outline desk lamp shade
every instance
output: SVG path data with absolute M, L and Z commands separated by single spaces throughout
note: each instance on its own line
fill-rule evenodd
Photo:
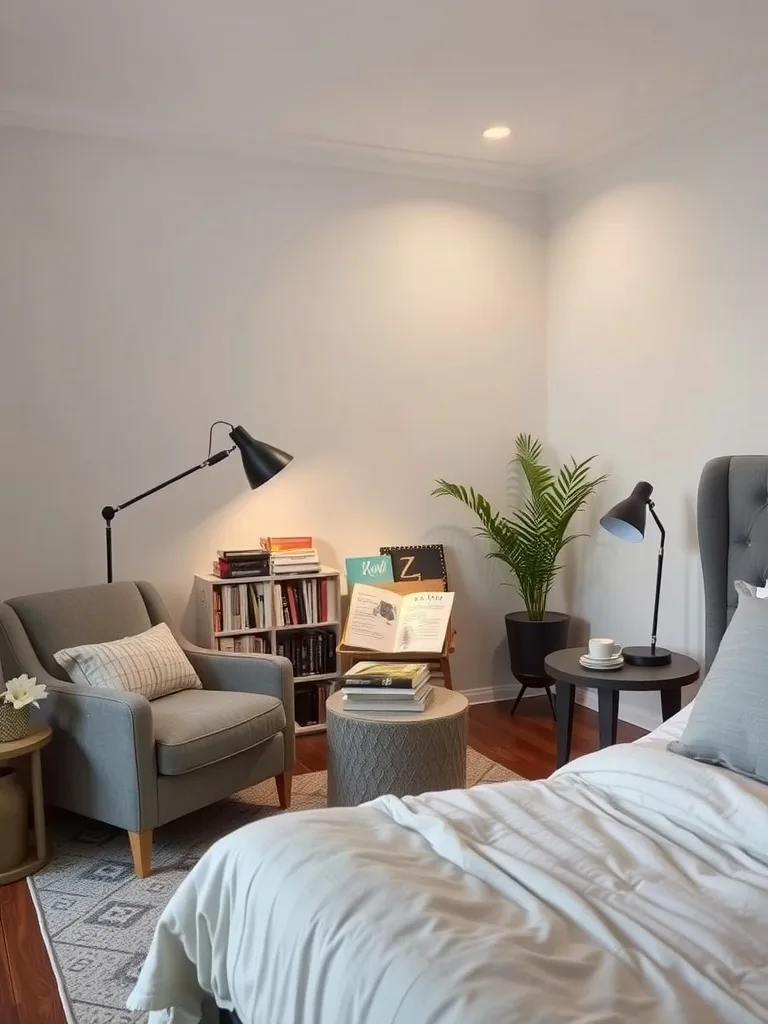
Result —
M 652 485 L 644 481 L 637 483 L 629 496 L 621 501 L 612 508 L 600 519 L 600 525 L 610 533 L 623 541 L 634 543 L 639 543 L 643 540 L 645 533 L 647 508 L 653 490 Z
M 268 481 L 288 465 L 292 461 L 293 456 L 267 443 L 255 439 L 241 426 L 235 426 L 230 433 L 230 437 L 240 452 L 244 471 L 251 489 L 255 489 Z

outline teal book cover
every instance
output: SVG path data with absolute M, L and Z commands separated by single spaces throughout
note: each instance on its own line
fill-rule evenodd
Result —
M 349 558 L 345 559 L 346 576 L 348 584 L 360 583 L 372 585 L 384 582 L 394 582 L 392 561 L 389 554 Z

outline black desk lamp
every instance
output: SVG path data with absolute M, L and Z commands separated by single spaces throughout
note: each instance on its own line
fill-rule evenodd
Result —
M 208 455 L 204 461 L 182 472 L 117 506 L 107 506 L 102 509 L 102 515 L 105 522 L 107 571 L 107 582 L 113 582 L 112 561 L 112 522 L 116 513 L 197 471 L 216 464 L 227 458 L 236 448 L 240 450 L 244 471 L 251 489 L 255 489 L 268 481 L 292 461 L 293 456 L 264 442 L 256 440 L 241 426 L 234 426 L 226 421 L 215 421 L 211 426 L 209 433 L 209 446 Z M 223 425 L 230 428 L 229 436 L 234 443 L 231 447 L 211 454 L 213 429 L 217 425 Z
M 622 651 L 625 663 L 648 667 L 665 665 L 671 663 L 671 652 L 663 648 L 657 648 L 656 641 L 659 603 L 661 586 L 665 536 L 665 530 L 655 511 L 654 503 L 651 499 L 653 488 L 650 483 L 642 481 L 637 483 L 629 497 L 620 502 L 600 519 L 600 524 L 609 532 L 621 540 L 637 544 L 644 539 L 647 508 L 660 531 L 660 545 L 658 553 L 656 586 L 650 647 L 625 647 Z

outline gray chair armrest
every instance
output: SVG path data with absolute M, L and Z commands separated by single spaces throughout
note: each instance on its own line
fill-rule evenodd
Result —
M 46 795 L 54 804 L 129 831 L 141 831 L 158 826 L 157 774 L 152 714 L 149 701 L 137 694 L 65 683 L 55 679 L 49 686 L 49 697 L 41 702 L 39 714 L 54 730 L 51 746 L 47 752 Z
M 291 661 L 283 657 L 267 655 L 227 653 L 207 650 L 185 641 L 184 648 L 205 689 L 244 692 L 272 696 L 282 701 L 285 709 L 286 727 L 283 731 L 285 754 L 285 771 L 290 770 L 295 760 L 294 684 Z
M 37 721 L 44 721 L 53 728 L 52 742 L 44 751 L 46 800 L 55 805 L 130 831 L 141 831 L 158 825 L 157 776 L 152 715 L 149 702 L 139 695 L 113 690 L 77 685 L 51 676 L 40 663 L 19 619 L 9 605 L 0 605 L 0 657 L 5 678 L 25 672 L 47 686 L 49 695 L 34 714 Z

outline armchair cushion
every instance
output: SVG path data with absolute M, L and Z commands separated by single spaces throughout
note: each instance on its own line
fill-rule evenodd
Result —
M 276 698 L 251 693 L 189 690 L 156 699 L 151 704 L 159 775 L 179 775 L 216 762 L 254 747 L 270 738 L 286 727 L 284 704 Z

